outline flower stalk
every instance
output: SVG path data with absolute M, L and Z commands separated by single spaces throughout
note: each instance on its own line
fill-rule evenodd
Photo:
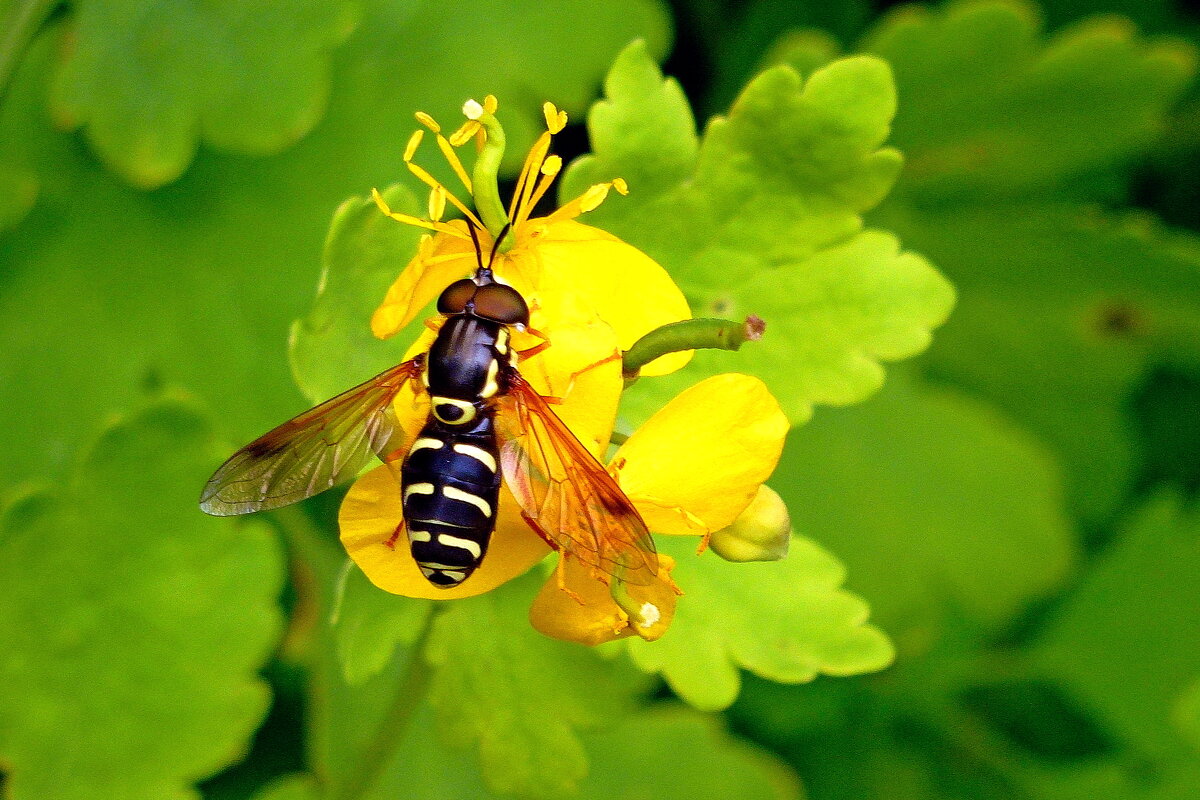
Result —
M 701 318 L 684 320 L 660 326 L 641 337 L 623 354 L 623 374 L 627 384 L 636 381 L 645 365 L 666 354 L 699 349 L 719 349 L 737 351 L 745 342 L 759 340 L 765 331 L 765 321 L 752 314 L 742 322 L 712 318 Z

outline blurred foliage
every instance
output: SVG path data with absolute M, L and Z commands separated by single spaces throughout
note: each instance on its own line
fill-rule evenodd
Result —
M 126 797 L 291 800 L 403 797 L 957 798 L 1182 800 L 1200 796 L 1200 522 L 1200 238 L 1200 106 L 1194 98 L 1196 19 L 1174 2 L 977 0 L 875 11 L 882 3 L 709 0 L 442 4 L 418 0 L 278 1 L 262 4 L 0 0 L 0 402 L 10 418 L 0 435 L 0 711 L 0 798 Z M 546 98 L 587 124 L 565 134 L 563 197 L 620 174 L 632 188 L 586 218 L 655 256 L 680 283 L 698 315 L 764 316 L 768 334 L 737 353 L 703 353 L 681 374 L 639 381 L 622 405 L 626 423 L 640 422 L 683 387 L 715 371 L 746 370 L 767 380 L 796 425 L 771 486 L 788 502 L 796 535 L 787 561 L 740 566 L 668 541 L 688 593 L 667 638 L 587 650 L 540 637 L 525 619 L 540 574 L 449 606 L 381 594 L 347 563 L 332 535 L 336 496 L 246 522 L 205 519 L 193 506 L 200 483 L 232 445 L 396 361 L 422 323 L 385 344 L 371 338 L 364 320 L 413 251 L 417 234 L 378 215 L 365 193 L 403 177 L 402 148 L 418 109 L 453 120 L 465 97 L 499 96 L 511 174 L 539 129 Z M 392 207 L 421 212 L 413 184 L 386 190 Z

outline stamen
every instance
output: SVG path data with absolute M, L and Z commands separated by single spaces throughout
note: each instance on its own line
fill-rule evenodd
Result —
M 481 125 L 475 120 L 468 120 L 449 137 L 450 144 L 455 147 L 460 147 L 468 141 L 481 129 Z
M 431 190 L 428 202 L 428 211 L 430 220 L 434 222 L 440 221 L 445 211 L 446 201 L 446 193 L 443 187 L 439 186 Z
M 490 94 L 485 97 L 483 105 L 485 113 L 494 115 L 498 108 L 498 100 L 494 95 Z
M 463 165 L 458 157 L 451 144 L 447 139 L 439 134 L 437 137 L 437 143 L 444 156 L 468 192 L 473 194 L 473 189 L 471 180 Z
M 543 112 L 549 134 L 558 134 L 565 126 L 568 118 L 566 112 L 559 110 L 552 102 L 546 102 L 543 106 Z
M 461 239 L 469 238 L 455 227 L 443 222 L 425 220 L 406 214 L 393 211 L 378 190 L 373 187 L 372 197 L 380 211 L 390 218 L 409 225 L 439 232 Z
M 522 208 L 521 215 L 516 221 L 516 225 L 523 225 L 549 189 L 562 166 L 562 159 L 556 155 L 551 155 L 546 158 L 540 170 L 541 174 L 537 187 L 533 193 L 528 204 Z
M 418 110 L 415 114 L 416 119 L 436 134 L 441 132 L 441 126 L 428 114 Z
M 448 200 L 466 217 L 480 227 L 483 227 L 475 214 L 452 193 L 447 190 L 431 175 L 421 167 L 411 162 L 405 162 L 408 169 L 419 179 L 432 189 L 441 188 L 445 193 Z
M 564 219 L 571 219 L 596 208 L 603 202 L 611 188 L 624 195 L 629 191 L 624 179 L 616 178 L 609 182 L 593 185 L 580 196 L 557 209 L 548 216 L 547 220 L 551 222 Z
M 508 214 L 510 220 L 520 216 L 535 188 L 533 176 L 534 171 L 540 169 L 549 149 L 551 141 L 551 134 L 547 132 L 541 135 L 529 153 L 524 164 L 510 203 Z M 524 217 L 528 218 L 528 213 L 524 213 Z
M 416 151 L 423 139 L 424 133 L 423 129 L 416 129 L 413 133 L 407 143 L 403 156 L 403 160 L 407 162 L 411 161 L 414 156 Z

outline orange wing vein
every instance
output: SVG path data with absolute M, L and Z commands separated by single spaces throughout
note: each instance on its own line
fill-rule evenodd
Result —
M 355 476 L 374 454 L 383 459 L 405 450 L 411 443 L 392 409 L 392 401 L 404 385 L 422 372 L 419 357 L 400 364 L 278 426 L 236 452 L 211 476 L 200 497 L 201 510 L 220 517 L 278 508 L 315 495 Z
M 641 516 L 610 475 L 515 368 L 508 373 L 508 393 L 497 400 L 499 430 L 502 438 L 501 463 L 504 476 L 527 520 L 551 546 L 604 573 L 634 585 L 648 585 L 658 576 L 658 559 L 651 536 Z

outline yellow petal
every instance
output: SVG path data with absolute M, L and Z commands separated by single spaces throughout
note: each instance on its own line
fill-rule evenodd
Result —
M 548 579 L 530 609 L 530 620 L 535 629 L 548 636 L 592 646 L 633 635 L 640 635 L 648 639 L 656 639 L 666 631 L 673 619 L 677 593 L 668 571 L 675 565 L 669 557 L 660 556 L 660 571 L 658 580 L 648 587 L 638 587 L 643 605 L 648 603 L 654 606 L 657 615 L 652 624 L 642 626 L 632 623 L 629 616 L 614 600 L 607 583 L 593 575 L 589 569 L 574 559 L 567 559 L 564 568 L 564 584 L 575 596 L 559 588 L 557 572 Z
M 602 230 L 571 220 L 549 221 L 534 219 L 524 226 L 510 255 L 515 259 L 535 262 L 525 271 L 537 271 L 537 290 L 550 295 L 578 294 L 615 330 L 620 348 L 625 351 L 641 336 L 662 325 L 692 317 L 686 299 L 665 270 L 645 253 Z M 641 374 L 647 376 L 666 374 L 682 367 L 692 357 L 689 352 L 666 355 L 643 368 Z
M 677 396 L 633 434 L 611 461 L 621 487 L 640 511 L 652 532 L 702 535 L 730 525 L 749 504 L 777 463 L 789 425 L 780 407 L 759 378 L 733 373 L 710 377 Z
M 546 298 L 545 293 L 538 292 L 533 297 L 543 309 L 533 315 L 531 324 L 549 338 L 551 344 L 539 353 L 518 363 L 519 371 L 541 395 L 562 400 L 552 405 L 552 409 L 593 454 L 602 459 L 607 450 L 623 386 L 620 356 L 616 336 L 612 329 L 576 297 Z M 523 336 L 516 340 L 514 346 L 523 347 L 533 337 Z
M 455 280 L 472 275 L 477 265 L 476 252 L 469 238 L 465 240 L 439 232 L 427 246 L 423 246 L 390 287 L 383 302 L 374 313 L 371 320 L 371 328 L 374 335 L 382 339 L 390 337 L 405 327 L 426 305 L 437 297 L 445 287 Z M 459 219 L 447 224 L 466 232 L 466 224 Z
M 412 597 L 434 599 L 457 599 L 481 594 L 525 572 L 549 553 L 551 549 L 524 523 L 515 500 L 507 489 L 502 489 L 497 526 L 480 567 L 459 586 L 447 589 L 436 587 L 424 578 L 412 557 L 407 540 L 403 533 L 392 548 L 385 544 L 401 520 L 401 497 L 397 471 L 387 465 L 382 465 L 358 479 L 344 500 L 339 515 L 341 540 L 350 556 L 376 586 L 391 593 Z

